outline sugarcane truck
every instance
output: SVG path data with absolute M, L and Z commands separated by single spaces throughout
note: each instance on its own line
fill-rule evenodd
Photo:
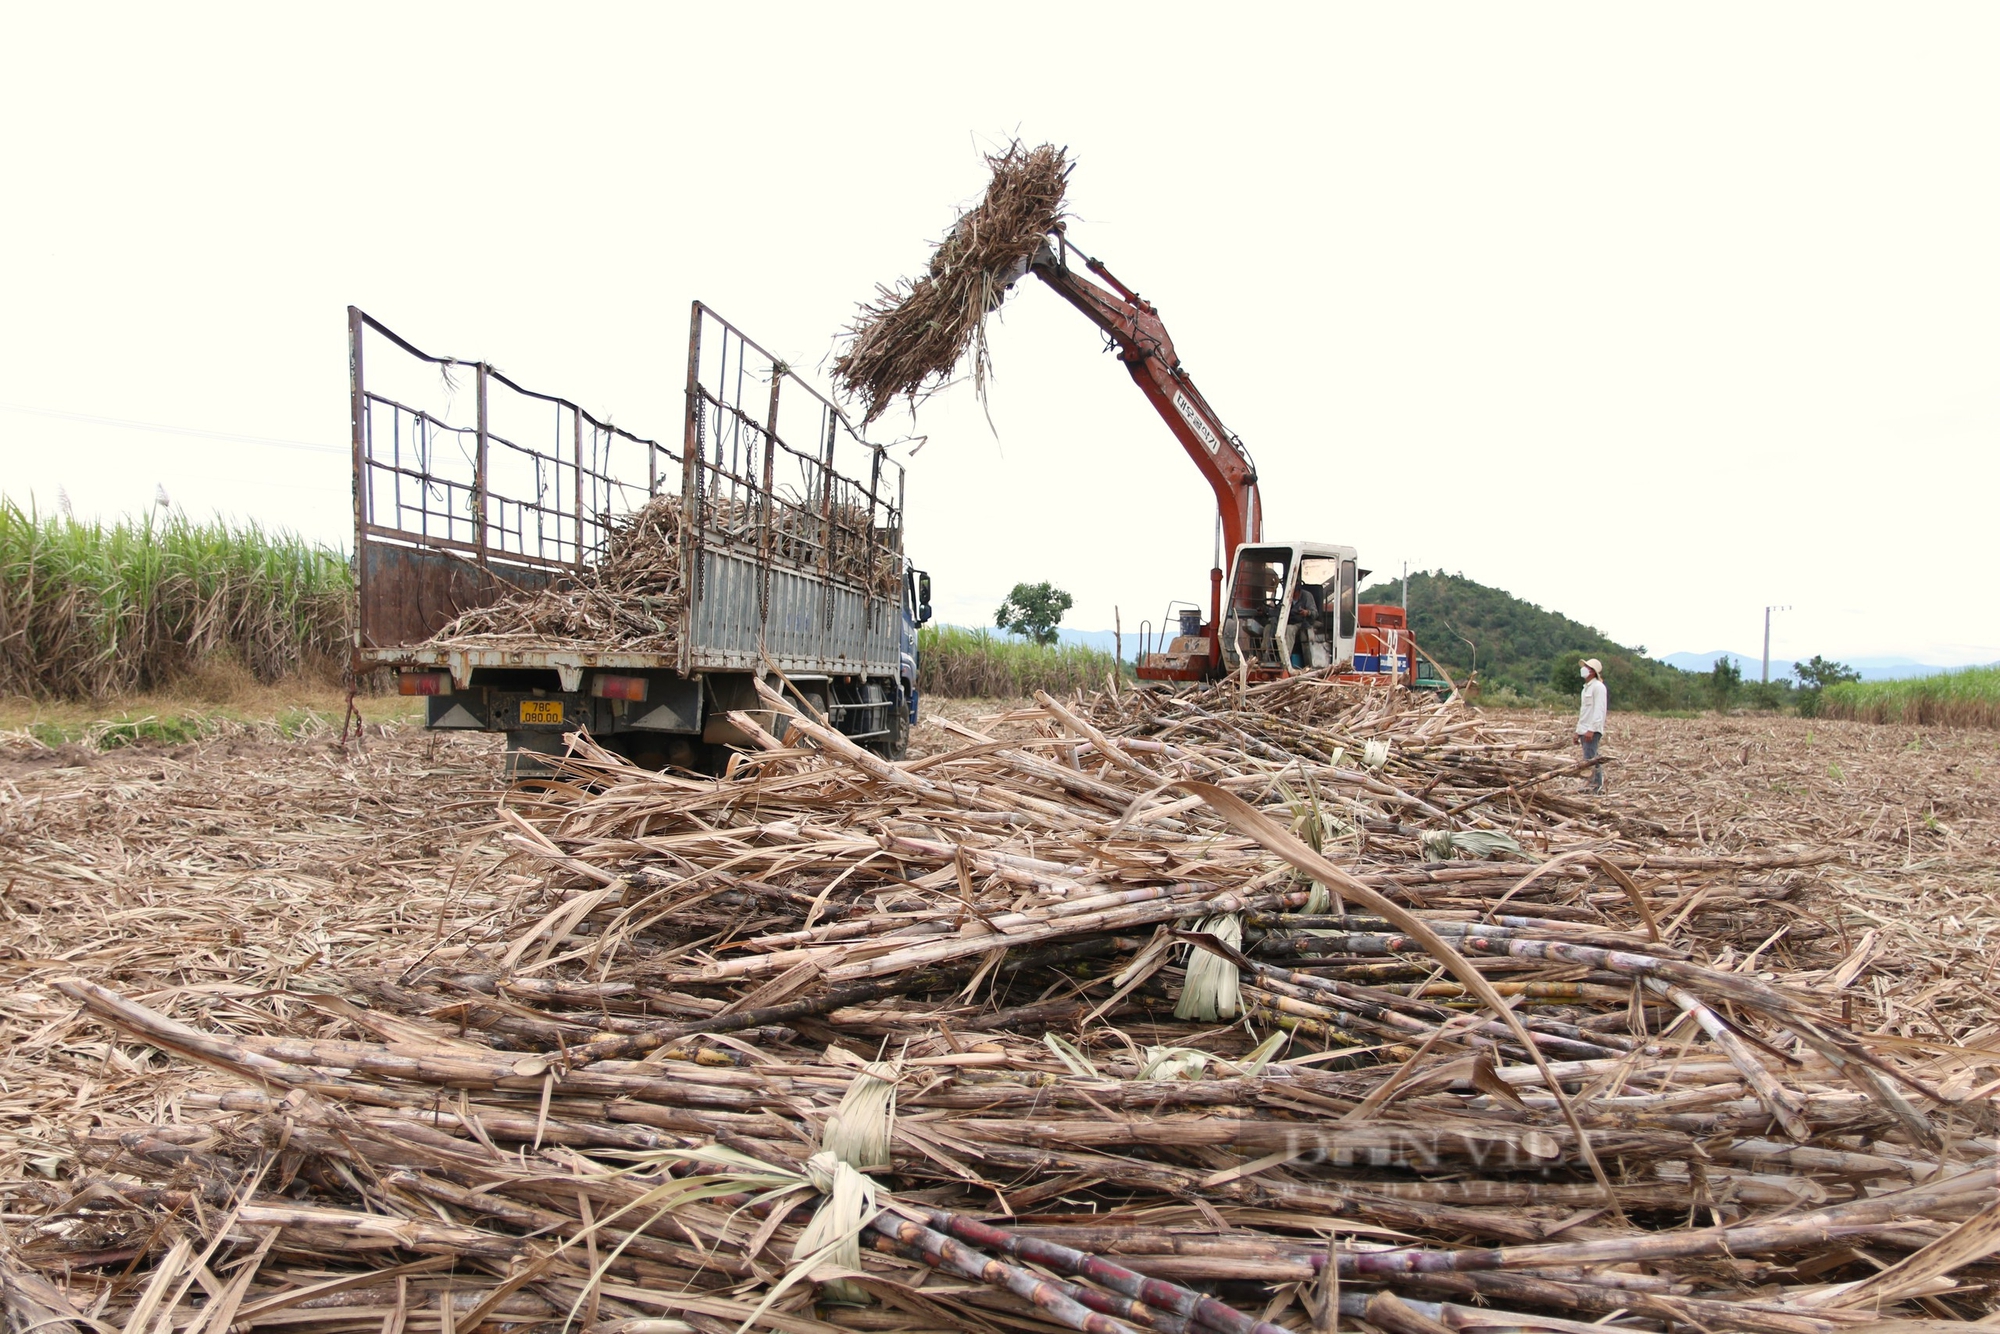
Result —
M 677 448 L 630 432 L 560 396 L 526 388 L 488 363 L 428 354 L 357 308 L 348 308 L 357 610 L 351 660 L 357 679 L 388 672 L 400 694 L 424 697 L 427 728 L 504 733 L 512 770 L 561 752 L 576 731 L 643 766 L 719 773 L 733 750 L 766 744 L 729 715 L 783 735 L 784 726 L 757 686 L 778 690 L 854 742 L 888 758 L 902 758 L 919 711 L 917 629 L 930 619 L 930 579 L 903 554 L 904 469 L 790 367 L 697 300 L 691 310 L 683 431 Z M 636 644 L 492 636 L 436 639 L 459 615 L 509 596 L 584 578 L 604 555 L 616 520 L 663 496 L 675 502 L 680 595 L 623 607 L 657 630 Z
M 1359 582 L 1367 576 L 1351 546 L 1300 540 L 1265 539 L 1257 470 L 1243 441 L 1223 426 L 1180 361 L 1157 308 L 1115 277 L 1102 262 L 1075 249 L 1059 229 L 1003 285 L 1003 293 L 1031 272 L 1102 330 L 1133 380 L 1210 485 L 1217 502 L 1216 548 L 1206 613 L 1192 601 L 1169 604 L 1156 638 L 1149 622 L 1144 631 L 1135 674 L 1144 680 L 1197 682 L 1237 673 L 1258 681 L 1323 668 L 1346 680 L 1397 683 L 1411 689 L 1448 689 L 1448 683 L 1418 649 L 1402 606 L 1358 603 Z

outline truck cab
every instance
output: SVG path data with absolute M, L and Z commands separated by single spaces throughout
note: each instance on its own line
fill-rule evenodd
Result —
M 906 561 L 899 645 L 898 677 L 902 695 L 897 720 L 891 723 L 893 741 L 890 750 L 899 757 L 907 749 L 908 733 L 918 720 L 920 663 L 918 631 L 933 618 L 931 576 L 924 571 L 916 569 Z

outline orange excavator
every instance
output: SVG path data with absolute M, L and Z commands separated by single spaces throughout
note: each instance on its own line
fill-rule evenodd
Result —
M 1257 681 L 1328 667 L 1343 679 L 1400 683 L 1409 688 L 1444 687 L 1421 660 L 1401 606 L 1356 603 L 1359 583 L 1366 576 L 1352 547 L 1317 542 L 1265 540 L 1256 467 L 1241 439 L 1225 428 L 1187 374 L 1155 307 L 1056 232 L 1049 236 L 1016 278 L 1031 272 L 1084 314 L 1106 335 L 1132 378 L 1206 479 L 1217 498 L 1218 524 L 1206 615 L 1197 603 L 1170 603 L 1156 649 L 1150 631 L 1144 635 L 1136 672 L 1142 680 L 1201 681 L 1239 672 Z

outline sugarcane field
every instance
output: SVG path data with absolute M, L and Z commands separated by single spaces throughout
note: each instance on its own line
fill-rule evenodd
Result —
M 1963 166 L 2000 147 L 2000 19 L 1977 5 L 1890 12 L 1326 11 L 1035 15 L 1012 62 L 990 14 L 529 9 L 359 7 L 345 15 L 23 15 L 20 87 L 2 91 L 37 205 L 0 220 L 22 257 L 0 381 L 0 1241 L 0 1334 L 1730 1334 L 1921 1334 L 2000 1328 L 2000 620 L 1979 579 L 1995 471 L 1993 192 Z

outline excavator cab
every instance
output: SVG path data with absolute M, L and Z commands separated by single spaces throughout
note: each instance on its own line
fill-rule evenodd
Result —
M 1220 644 L 1226 670 L 1267 677 L 1337 665 L 1352 660 L 1357 626 L 1357 566 L 1354 548 L 1315 543 L 1266 543 L 1239 547 L 1225 592 Z

